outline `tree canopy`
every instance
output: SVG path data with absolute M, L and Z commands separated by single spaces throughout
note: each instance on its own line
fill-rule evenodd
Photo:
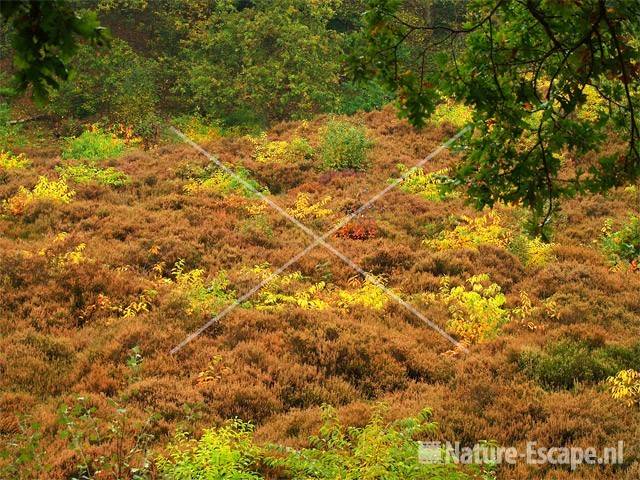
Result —
M 498 201 L 522 203 L 534 209 L 539 229 L 547 223 L 555 207 L 555 198 L 585 190 L 600 191 L 636 178 L 640 170 L 639 138 L 640 86 L 640 4 L 623 0 L 546 1 L 536 0 L 473 0 L 469 2 L 428 2 L 404 2 L 397 0 L 370 0 L 360 48 L 353 55 L 352 64 L 357 78 L 377 77 L 397 91 L 401 110 L 415 126 L 423 126 L 443 96 L 452 96 L 473 109 L 473 120 L 464 142 L 464 158 L 457 172 L 457 183 L 465 185 L 478 206 L 490 205 Z
M 78 49 L 80 38 L 96 45 L 103 45 L 108 43 L 110 36 L 108 30 L 101 26 L 95 12 L 89 11 L 78 12 L 72 3 L 62 0 L 40 1 L 36 0 L 0 1 L 0 17 L 12 27 L 11 44 L 13 48 L 16 86 L 22 92 L 32 85 L 34 97 L 41 100 L 46 99 L 51 89 L 57 89 L 61 82 L 69 78 L 69 62 Z

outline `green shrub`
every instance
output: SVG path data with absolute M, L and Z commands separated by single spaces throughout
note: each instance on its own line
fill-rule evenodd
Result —
M 196 143 L 202 143 L 213 139 L 218 138 L 222 135 L 222 128 L 215 122 L 210 122 L 203 118 L 193 115 L 182 115 L 173 119 L 173 122 L 179 130 L 191 140 Z
M 253 428 L 250 424 L 235 420 L 220 428 L 206 430 L 198 441 L 191 440 L 183 433 L 178 433 L 172 444 L 168 447 L 168 458 L 161 457 L 158 462 L 158 466 L 164 478 L 179 480 L 206 480 L 227 479 L 250 480 L 263 478 L 253 471 L 257 466 L 257 461 L 261 454 L 260 448 L 253 443 Z
M 419 445 L 415 437 L 436 433 L 438 424 L 430 421 L 431 413 L 427 408 L 415 416 L 385 425 L 380 411 L 376 412 L 370 422 L 362 428 L 353 427 L 345 428 L 338 422 L 336 414 L 331 408 L 324 407 L 324 423 L 317 436 L 311 437 L 311 447 L 298 451 L 280 449 L 286 454 L 285 458 L 267 462 L 270 466 L 283 467 L 291 479 L 374 479 L 401 480 L 436 478 L 447 480 L 469 478 L 451 464 L 421 463 L 418 458 Z
M 401 163 L 396 165 L 403 178 L 399 185 L 400 189 L 405 192 L 419 195 L 427 200 L 434 201 L 441 201 L 449 197 L 457 197 L 459 194 L 449 188 L 450 179 L 448 175 L 448 169 L 442 169 L 427 173 L 420 167 L 416 168 L 414 167 L 410 168 Z M 398 181 L 396 179 L 389 179 L 390 183 Z
M 68 139 L 66 147 L 62 154 L 63 159 L 74 159 L 99 160 L 116 157 L 120 155 L 124 152 L 126 146 L 124 141 L 119 139 L 113 135 L 96 128 L 97 129 L 87 130 L 77 137 Z
M 596 348 L 584 342 L 572 340 L 563 340 L 548 347 L 543 351 L 525 351 L 521 353 L 518 362 L 520 369 L 531 378 L 537 381 L 544 387 L 550 389 L 571 389 L 577 382 L 600 382 L 626 368 L 640 368 L 640 342 L 631 348 L 627 348 L 616 346 L 608 346 Z
M 231 479 L 247 480 L 273 478 L 273 472 L 277 470 L 279 479 L 300 480 L 368 479 L 404 480 L 434 478 L 449 480 L 473 478 L 463 473 L 454 463 L 421 463 L 418 458 L 419 446 L 416 437 L 432 434 L 437 430 L 437 424 L 430 421 L 431 411 L 425 410 L 416 416 L 404 419 L 388 424 L 384 423 L 379 409 L 367 426 L 346 428 L 340 425 L 333 409 L 324 406 L 324 422 L 317 436 L 312 436 L 310 448 L 296 450 L 277 445 L 258 446 L 254 441 L 252 426 L 239 420 L 235 420 L 218 429 L 206 430 L 199 440 L 190 440 L 185 434 L 179 433 L 168 449 L 168 456 L 159 458 L 158 467 L 164 479 L 206 480 Z M 494 478 L 485 472 L 485 479 Z
M 156 126 L 160 123 L 158 112 L 159 97 L 156 84 L 157 74 L 157 63 L 136 53 L 126 42 L 115 38 L 107 52 L 97 52 L 89 45 L 81 46 L 73 61 L 73 66 L 77 73 L 71 81 L 61 84 L 61 88 L 51 96 L 50 109 L 60 116 L 84 119 L 98 115 L 111 124 L 121 124 L 127 127 L 132 127 L 135 135 L 150 139 L 155 134 Z
M 366 111 L 379 110 L 394 99 L 395 94 L 389 90 L 377 80 L 369 80 L 371 81 L 357 83 L 349 82 L 343 82 L 340 86 L 340 105 L 336 112 L 345 115 L 352 115 L 360 111 Z
M 129 177 L 124 173 L 112 167 L 106 168 L 101 168 L 83 163 L 78 164 L 68 164 L 56 167 L 56 170 L 63 179 L 73 181 L 77 183 L 91 183 L 93 182 L 108 186 L 119 187 L 123 186 L 130 182 Z
M 462 104 L 454 102 L 451 98 L 446 101 L 438 105 L 434 113 L 431 118 L 431 121 L 439 125 L 440 124 L 447 123 L 457 128 L 462 128 L 471 122 L 473 113 L 472 109 Z
M 233 193 L 247 197 L 254 197 L 259 192 L 266 195 L 270 191 L 265 187 L 261 186 L 256 180 L 252 178 L 250 171 L 243 167 L 238 167 L 234 169 L 234 175 L 212 164 L 203 168 L 186 166 L 184 172 L 179 172 L 178 175 L 187 175 L 191 179 L 184 187 L 184 192 L 188 194 L 208 193 L 224 197 Z
M 367 137 L 365 128 L 342 121 L 330 121 L 327 125 L 325 130 L 323 139 L 320 147 L 322 160 L 325 167 L 329 169 L 342 170 L 350 169 L 355 170 L 364 170 L 368 165 L 367 152 L 372 146 L 372 142 Z
M 182 258 L 173 266 L 171 273 L 175 280 L 165 279 L 167 283 L 175 286 L 176 292 L 185 299 L 188 305 L 186 312 L 190 314 L 194 313 L 198 314 L 205 313 L 210 314 L 218 311 L 226 304 L 230 303 L 235 300 L 235 292 L 229 288 L 230 283 L 224 271 L 219 272 L 212 280 L 208 281 L 205 276 L 205 271 L 200 269 L 185 270 L 185 263 Z
M 612 264 L 616 265 L 620 263 L 631 263 L 640 261 L 640 216 L 631 215 L 627 223 L 624 224 L 620 230 L 613 231 L 611 222 L 607 221 L 603 230 L 603 235 L 601 241 L 603 250 Z

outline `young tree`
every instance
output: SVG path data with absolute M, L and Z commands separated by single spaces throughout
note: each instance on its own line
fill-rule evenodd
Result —
M 452 96 L 474 109 L 473 122 L 465 137 L 463 160 L 457 171 L 457 182 L 465 185 L 478 206 L 490 205 L 498 201 L 521 203 L 533 209 L 539 230 L 547 224 L 556 206 L 556 198 L 585 190 L 601 191 L 636 178 L 640 172 L 639 120 L 640 110 L 640 3 L 626 0 L 543 1 L 539 0 L 486 0 L 425 2 L 413 1 L 408 6 L 399 0 L 370 0 L 362 44 L 351 60 L 357 78 L 378 77 L 397 91 L 401 110 L 415 126 L 422 126 L 444 95 Z M 456 21 L 460 9 L 464 9 L 463 21 Z

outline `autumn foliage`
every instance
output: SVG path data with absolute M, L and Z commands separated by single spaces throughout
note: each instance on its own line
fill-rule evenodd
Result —
M 547 445 L 609 446 L 625 440 L 625 464 L 617 467 L 582 467 L 574 474 L 558 466 L 517 466 L 499 470 L 497 478 L 594 479 L 636 479 L 640 470 L 639 409 L 631 397 L 637 382 L 628 371 L 640 371 L 640 275 L 631 267 L 615 268 L 601 238 L 632 238 L 632 229 L 623 227 L 637 208 L 637 190 L 620 189 L 607 196 L 582 196 L 566 202 L 555 226 L 552 248 L 516 238 L 524 234 L 522 209 L 497 205 L 492 211 L 476 212 L 459 194 L 433 199 L 397 187 L 326 240 L 372 275 L 364 278 L 319 246 L 282 273 L 271 274 L 314 240 L 240 184 L 232 182 L 189 146 L 167 143 L 146 151 L 132 147 L 96 167 L 121 172 L 129 180 L 118 185 L 59 178 L 63 145 L 15 150 L 31 163 L 7 170 L 0 187 L 3 209 L 0 221 L 0 431 L 3 441 L 0 477 L 21 479 L 116 478 L 159 478 L 158 458 L 170 458 L 173 446 L 214 433 L 236 417 L 255 426 L 250 442 L 306 448 L 322 424 L 322 405 L 333 405 L 341 423 L 369 432 L 377 403 L 391 406 L 372 425 L 389 425 L 429 407 L 440 429 L 426 437 L 472 443 L 485 439 L 521 447 L 530 440 Z M 327 171 L 321 155 L 271 163 L 256 158 L 256 143 L 243 136 L 213 136 L 203 145 L 284 209 L 321 235 L 398 177 L 397 163 L 412 166 L 445 140 L 452 127 L 438 124 L 418 133 L 388 110 L 358 116 L 371 142 L 368 170 Z M 259 145 L 302 138 L 316 152 L 327 118 L 309 122 L 277 125 Z M 470 348 L 466 355 L 392 299 L 381 284 Z M 175 354 L 170 350 L 229 304 L 240 305 Z M 425 165 L 425 173 L 442 171 L 456 162 L 454 154 L 445 152 Z M 267 278 L 265 287 L 247 299 L 242 295 Z M 340 454 L 345 462 L 360 454 L 345 447 Z

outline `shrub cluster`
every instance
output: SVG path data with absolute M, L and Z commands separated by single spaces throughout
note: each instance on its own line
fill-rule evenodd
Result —
M 316 203 L 312 203 L 309 194 L 302 192 L 297 195 L 295 204 L 293 208 L 288 209 L 288 212 L 295 218 L 299 220 L 315 220 L 325 218 L 332 215 L 333 211 L 330 209 L 325 207 L 331 200 L 331 196 L 326 196 Z
M 464 248 L 475 249 L 481 245 L 494 245 L 503 247 L 507 245 L 510 233 L 502 225 L 500 216 L 497 212 L 491 211 L 484 215 L 475 218 L 463 217 L 461 223 L 456 226 L 453 230 L 447 230 L 443 232 L 435 239 L 427 239 L 423 242 L 427 247 L 437 250 L 460 249 Z
M 258 480 L 272 477 L 274 471 L 278 478 L 290 480 L 352 478 L 384 478 L 390 480 L 404 480 L 432 478 L 447 480 L 460 480 L 473 478 L 452 463 L 420 462 L 417 438 L 436 433 L 438 425 L 431 420 L 431 410 L 425 409 L 416 416 L 389 423 L 384 422 L 379 411 L 364 427 L 342 427 L 331 407 L 324 407 L 324 422 L 317 435 L 312 436 L 311 447 L 299 450 L 277 445 L 260 446 L 254 439 L 252 425 L 236 419 L 219 428 L 207 429 L 198 440 L 193 440 L 183 433 L 178 434 L 169 448 L 167 456 L 160 458 L 159 465 L 160 471 L 167 479 L 215 479 L 230 478 L 248 480 Z M 484 479 L 495 478 L 488 472 Z
M 448 330 L 457 336 L 467 345 L 489 339 L 497 335 L 499 328 L 510 320 L 509 311 L 505 308 L 506 298 L 499 285 L 490 282 L 489 275 L 483 274 L 468 278 L 469 290 L 463 286 L 451 287 L 447 279 L 443 280 L 440 296 L 448 307 L 451 317 L 447 325 Z
M 63 159 L 71 159 L 95 161 L 116 157 L 120 155 L 124 152 L 126 146 L 124 141 L 109 133 L 105 132 L 99 128 L 95 127 L 85 131 L 78 137 L 68 139 L 66 147 L 62 153 Z
M 91 164 L 83 163 L 71 164 L 73 163 L 66 163 L 55 168 L 63 180 L 70 180 L 80 184 L 87 183 L 96 183 L 108 186 L 121 187 L 130 182 L 129 177 L 124 173 L 112 167 L 101 168 Z
M 369 150 L 372 146 L 372 142 L 367 138 L 366 129 L 348 122 L 333 120 L 326 125 L 320 149 L 320 154 L 325 168 L 337 170 L 364 170 L 368 167 L 369 163 L 367 156 Z
M 611 221 L 607 221 L 603 229 L 603 233 L 601 241 L 603 249 L 607 257 L 612 264 L 616 265 L 622 262 L 628 264 L 637 265 L 640 260 L 640 216 L 631 215 L 620 230 L 613 231 L 613 226 Z
M 242 167 L 234 168 L 234 176 L 223 169 L 208 169 L 198 176 L 194 178 L 184 185 L 184 191 L 188 194 L 197 194 L 199 193 L 212 194 L 223 197 L 228 195 L 234 193 L 248 197 L 255 197 L 257 191 L 267 195 L 268 189 L 260 185 L 256 180 L 252 178 L 250 171 Z
M 583 341 L 565 340 L 548 345 L 543 351 L 529 350 L 522 352 L 518 361 L 521 370 L 547 388 L 556 389 L 572 389 L 576 383 L 600 382 L 615 374 L 621 370 L 631 368 L 640 369 L 640 343 L 631 348 L 601 346 L 597 347 Z
M 409 168 L 402 164 L 398 164 L 397 167 L 403 178 L 400 184 L 400 189 L 405 192 L 419 195 L 427 200 L 434 201 L 441 201 L 448 197 L 456 197 L 457 193 L 447 188 L 450 180 L 447 175 L 448 169 L 440 169 L 426 174 L 422 168 Z M 390 179 L 390 183 L 396 181 L 395 179 Z
M 0 150 L 0 168 L 5 168 L 3 169 L 10 170 L 23 169 L 27 168 L 31 165 L 31 161 L 23 154 L 15 155 L 8 151 Z
M 610 391 L 613 397 L 613 398 L 624 401 L 629 406 L 640 405 L 640 372 L 632 369 L 627 369 L 619 372 L 614 376 L 608 378 L 607 381 L 610 387 Z
M 75 191 L 69 188 L 67 184 L 63 179 L 59 180 L 51 180 L 44 176 L 40 176 L 35 186 L 30 190 L 21 186 L 16 194 L 8 199 L 4 203 L 5 208 L 11 215 L 20 215 L 24 213 L 29 206 L 37 202 L 65 203 L 69 203 L 75 195 Z
M 251 140 L 255 147 L 254 157 L 257 162 L 270 164 L 277 163 L 300 163 L 312 158 L 314 154 L 314 150 L 305 138 L 296 137 L 289 141 L 281 140 L 269 141 L 265 133 L 259 137 Z

